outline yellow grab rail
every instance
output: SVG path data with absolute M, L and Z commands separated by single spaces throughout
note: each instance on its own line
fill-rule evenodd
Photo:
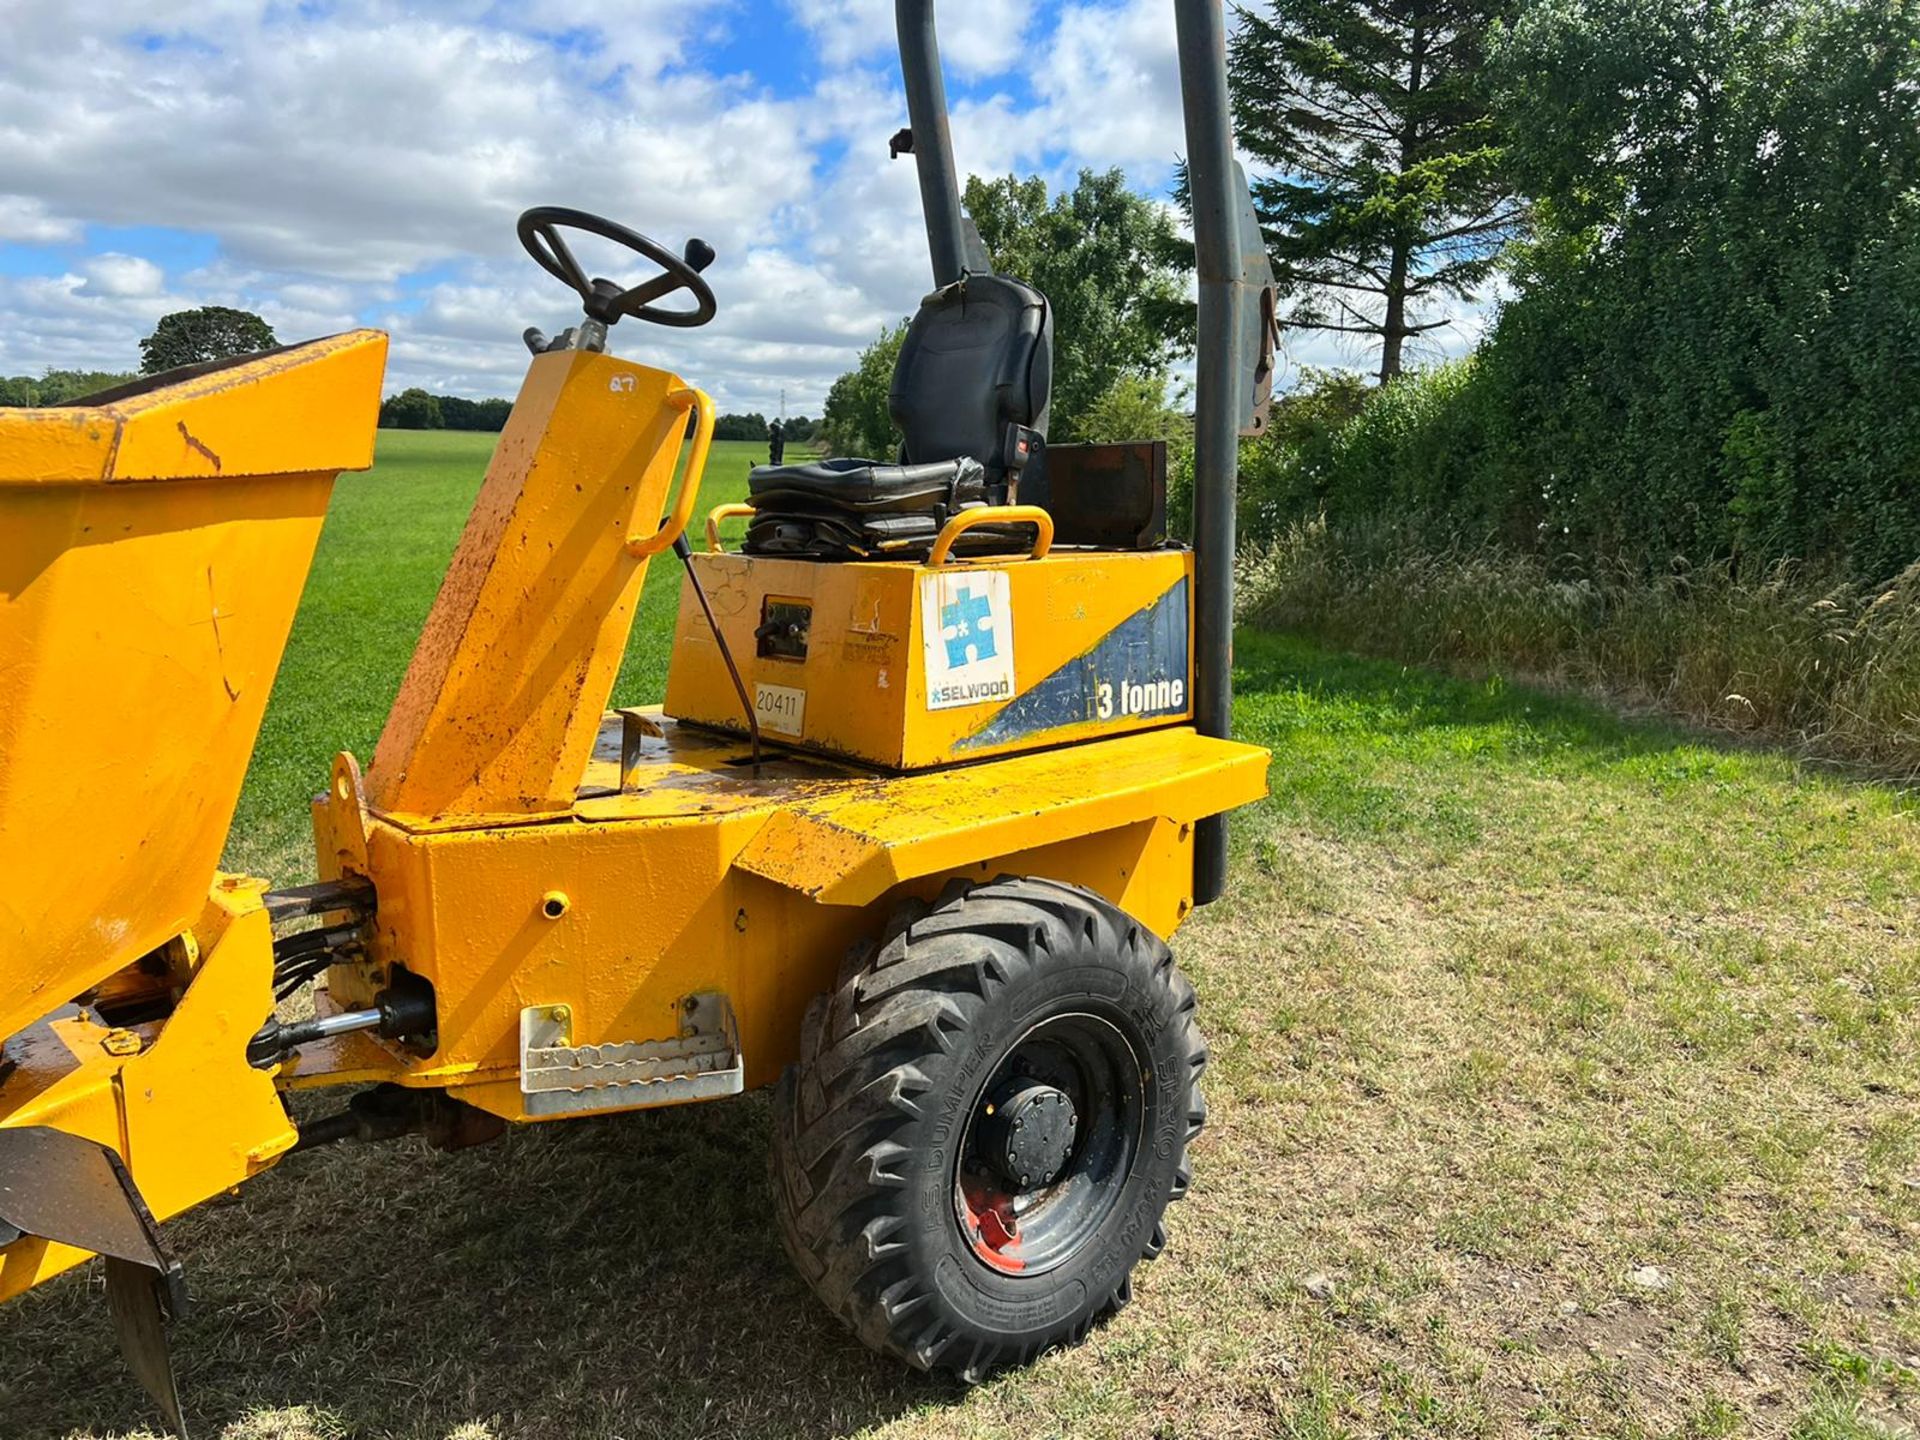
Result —
M 965 531 L 984 524 L 1033 524 L 1036 529 L 1035 541 L 1027 558 L 1036 560 L 1044 557 L 1050 549 L 1055 533 L 1051 515 L 1040 507 L 1028 505 L 984 506 L 959 512 L 948 521 L 941 531 L 928 558 L 928 566 L 940 566 L 948 561 L 954 544 Z M 1006 556 L 970 557 L 981 560 L 1005 559 Z
M 691 387 L 672 391 L 666 397 L 667 404 L 680 414 L 692 408 L 698 413 L 691 450 L 673 511 L 651 536 L 629 536 L 625 549 L 635 559 L 646 559 L 672 546 L 684 532 L 692 517 L 709 452 L 715 424 L 715 415 L 711 398 L 700 390 Z
M 706 522 L 708 548 L 711 553 L 723 553 L 723 548 L 718 527 L 725 520 L 750 516 L 756 513 L 755 508 L 750 503 L 732 502 L 716 506 L 709 512 Z

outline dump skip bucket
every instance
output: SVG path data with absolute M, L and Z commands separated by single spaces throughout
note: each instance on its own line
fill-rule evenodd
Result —
M 108 393 L 77 407 L 0 411 L 0 1039 L 179 934 L 201 915 L 338 472 L 370 465 L 387 342 L 380 332 L 357 331 L 206 371 Z

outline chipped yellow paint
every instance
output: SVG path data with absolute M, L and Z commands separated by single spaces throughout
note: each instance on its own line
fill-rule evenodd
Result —
M 139 1028 L 145 1047 L 131 1057 L 116 1053 L 118 1034 L 70 1006 L 8 1038 L 5 1055 L 16 1064 L 0 1091 L 0 1128 L 45 1124 L 95 1141 L 120 1153 L 152 1212 L 165 1220 L 258 1174 L 288 1150 L 297 1139 L 270 1074 L 247 1065 L 246 1043 L 272 1009 L 272 936 L 258 886 L 215 884 L 199 926 L 203 959 L 185 982 L 180 1002 L 166 1022 Z M 0 1301 L 89 1258 L 87 1252 L 28 1236 L 0 1250 Z
M 386 345 L 383 334 L 361 331 L 303 345 L 100 406 L 0 412 L 0 860 L 0 1037 L 9 1034 L 176 935 L 194 921 L 214 871 L 318 535 L 335 473 L 370 464 Z
M 1262 748 L 1207 738 L 1181 727 L 1007 758 L 992 765 L 940 770 L 860 785 L 843 785 L 796 801 L 775 813 L 733 863 L 828 905 L 866 906 L 903 882 L 1028 848 L 1066 842 L 1158 818 L 1185 824 L 1262 797 L 1270 754 Z
M 697 606 L 684 595 L 668 706 L 709 729 L 637 712 L 604 714 L 649 556 L 671 545 L 692 517 L 713 424 L 712 402 L 672 374 L 586 351 L 536 356 L 367 773 L 341 754 L 312 813 L 320 874 L 367 876 L 379 897 L 362 955 L 329 971 L 320 1011 L 368 1005 L 401 966 L 434 986 L 438 1042 L 427 1056 L 361 1032 L 310 1045 L 272 1074 L 246 1065 L 246 1043 L 272 1011 L 272 938 L 259 880 L 211 874 L 337 469 L 368 460 L 384 338 L 345 336 L 89 411 L 0 413 L 0 514 L 25 540 L 0 558 L 0 673 L 21 677 L 0 712 L 0 1032 L 13 1068 L 0 1082 L 0 1125 L 50 1124 L 117 1149 L 156 1214 L 168 1217 L 261 1171 L 295 1142 L 276 1091 L 382 1080 L 443 1089 L 510 1120 L 529 1120 L 519 1088 L 519 1015 L 529 1005 L 564 1010 L 576 1045 L 673 1039 L 688 996 L 719 991 L 732 1003 L 748 1086 L 769 1084 L 795 1056 L 804 1007 L 901 900 L 1009 872 L 1086 885 L 1164 936 L 1192 909 L 1193 823 L 1263 792 L 1266 752 L 1196 735 L 1184 710 L 1063 726 L 1021 743 L 970 749 L 992 707 L 929 711 L 920 637 L 923 565 L 697 557 L 723 628 L 752 683 L 789 684 L 795 662 L 757 657 L 754 631 L 768 595 L 812 603 L 807 744 L 869 761 L 776 752 L 756 767 L 742 751 L 734 696 Z M 1012 589 L 1018 693 L 1064 666 L 1193 574 L 1186 553 L 1046 553 L 1045 525 L 1034 557 L 992 559 Z M 30 1237 L 0 1249 L 0 1299 L 79 1262 L 82 1253 Z M 101 1006 L 175 1000 L 166 1020 L 109 1029 Z M 668 504 L 691 413 L 695 428 L 678 496 Z
M 511 816 L 563 812 L 571 804 L 614 682 L 650 555 L 673 541 L 692 514 L 713 422 L 711 402 L 676 377 L 605 354 L 566 350 L 535 357 L 365 777 L 368 797 L 376 809 L 425 816 Z M 673 518 L 659 529 L 691 406 L 698 414 L 694 446 Z
M 800 1015 L 853 943 L 876 932 L 898 899 L 935 895 L 948 880 L 1014 873 L 1059 878 L 1100 891 L 1158 933 L 1170 935 L 1192 907 L 1192 821 L 1262 793 L 1267 752 L 1175 728 L 906 777 L 808 759 L 771 760 L 755 773 L 735 741 L 660 718 L 625 787 L 620 767 L 621 715 L 605 715 L 586 781 L 565 817 L 508 826 L 370 812 L 363 835 L 353 799 L 330 792 L 315 817 L 336 866 L 370 876 L 381 898 L 367 963 L 330 973 L 335 1004 L 367 1004 L 390 966 L 400 963 L 432 982 L 439 997 L 439 1050 L 421 1059 L 363 1039 L 304 1055 L 292 1083 L 301 1087 L 375 1078 L 442 1087 L 513 1120 L 527 1119 L 517 1090 L 518 1018 L 524 1005 L 569 1005 L 577 1044 L 668 1038 L 677 1034 L 678 1007 L 687 995 L 718 989 L 735 1006 L 749 1086 L 771 1082 L 795 1053 Z M 546 901 L 557 892 L 567 899 L 557 918 Z

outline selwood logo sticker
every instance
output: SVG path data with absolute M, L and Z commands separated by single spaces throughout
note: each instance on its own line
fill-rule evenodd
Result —
M 921 604 L 928 710 L 937 710 L 1006 701 L 1014 694 L 1014 663 L 1009 578 L 1003 571 L 933 573 L 922 578 Z

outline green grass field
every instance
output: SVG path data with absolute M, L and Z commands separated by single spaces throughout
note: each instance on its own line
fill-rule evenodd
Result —
M 1238 653 L 1241 733 L 1274 748 L 1273 796 L 1238 819 L 1233 890 L 1178 938 L 1214 1052 L 1193 1194 L 1171 1214 L 1169 1252 L 1140 1271 L 1133 1305 L 1078 1348 L 971 1391 L 906 1373 L 865 1351 L 814 1303 L 781 1254 L 764 1186 L 765 1098 L 532 1129 L 451 1157 L 412 1141 L 303 1155 L 172 1227 L 200 1308 L 176 1342 L 197 1433 L 237 1440 L 635 1440 L 639 1437 L 968 1437 L 1774 1436 L 1826 1440 L 1913 1433 L 1920 1405 L 1920 865 L 1912 796 L 1500 683 L 1471 684 L 1246 632 Z M 237 854 L 284 846 L 274 809 L 303 800 L 335 745 L 369 746 L 472 489 L 480 453 L 455 436 L 384 436 L 381 471 L 345 485 L 252 777 Z M 0 1313 L 0 1435 L 105 1436 L 144 1406 L 116 1358 L 97 1273 L 51 1284 Z M 656 694 L 670 568 L 656 568 L 625 694 Z

